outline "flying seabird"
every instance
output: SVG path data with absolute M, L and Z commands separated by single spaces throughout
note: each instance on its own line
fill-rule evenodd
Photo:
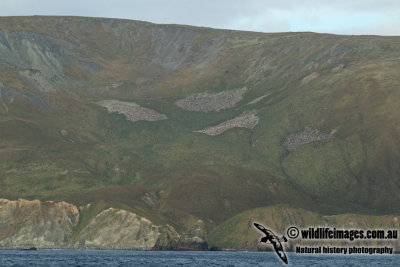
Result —
M 269 241 L 273 246 L 275 251 L 278 255 L 281 260 L 285 263 L 288 264 L 288 260 L 283 250 L 283 246 L 282 246 L 281 242 L 287 242 L 287 238 L 284 236 L 280 238 L 274 234 L 271 230 L 267 229 L 263 226 L 261 224 L 255 223 L 254 222 L 255 227 L 265 234 L 265 236 L 261 238 L 260 243 L 266 243 Z

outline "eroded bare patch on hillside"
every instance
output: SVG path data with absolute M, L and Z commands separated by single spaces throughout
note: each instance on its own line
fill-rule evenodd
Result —
M 181 108 L 185 110 L 202 112 L 217 111 L 228 108 L 234 107 L 237 103 L 243 99 L 243 94 L 246 92 L 247 88 L 245 87 L 239 89 L 220 92 L 218 93 L 207 93 L 209 92 L 198 94 L 192 95 L 180 100 L 176 101 L 176 105 Z
M 143 120 L 146 121 L 154 121 L 163 120 L 167 119 L 167 116 L 156 111 L 148 108 L 143 107 L 135 103 L 119 101 L 117 100 L 103 100 L 105 101 L 97 102 L 97 104 L 106 108 L 110 112 L 116 112 L 125 116 L 128 121 L 134 122 Z
M 320 133 L 318 129 L 314 129 L 311 127 L 305 127 L 303 131 L 295 133 L 293 133 L 288 136 L 287 137 L 282 145 L 286 150 L 291 151 L 295 150 L 298 146 L 314 142 L 333 138 L 333 132 L 330 134 Z
M 246 111 L 241 114 L 241 115 L 234 118 L 230 120 L 226 121 L 214 126 L 208 127 L 202 130 L 201 130 L 195 132 L 203 133 L 208 135 L 215 136 L 220 134 L 230 129 L 238 127 L 252 129 L 258 124 L 259 118 L 256 116 L 257 112 L 256 110 L 249 110 L 251 111 Z
M 262 96 L 261 96 L 257 98 L 256 98 L 248 103 L 248 105 L 255 104 L 259 102 L 270 95 L 271 94 L 266 94 Z
M 306 84 L 313 80 L 317 79 L 320 75 L 319 73 L 315 72 L 312 73 L 303 78 L 301 83 L 304 84 Z

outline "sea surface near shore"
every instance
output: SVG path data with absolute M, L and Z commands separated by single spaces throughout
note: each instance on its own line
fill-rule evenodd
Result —
M 13 266 L 280 266 L 373 266 L 400 266 L 400 255 L 327 255 L 323 254 L 311 255 L 302 255 L 291 252 L 286 253 L 289 260 L 289 264 L 285 265 L 274 252 L 220 251 L 143 251 L 121 250 L 39 250 L 33 251 L 11 250 L 0 250 L 0 266 L 4 267 Z

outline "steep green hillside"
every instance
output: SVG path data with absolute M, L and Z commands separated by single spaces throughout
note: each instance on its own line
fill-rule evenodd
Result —
M 300 229 L 309 229 L 309 227 L 328 227 L 331 229 L 355 229 L 359 230 L 378 229 L 398 229 L 399 225 L 398 216 L 379 216 L 352 214 L 342 214 L 331 216 L 325 216 L 308 210 L 300 209 L 285 205 L 278 205 L 268 207 L 249 210 L 233 217 L 216 227 L 208 236 L 207 241 L 209 245 L 223 249 L 237 249 L 248 250 L 267 249 L 269 248 L 259 244 L 260 239 L 263 235 L 254 227 L 253 222 L 259 222 L 279 236 L 285 236 L 289 239 L 284 245 L 293 250 L 297 245 L 314 246 L 314 247 L 327 244 L 345 247 L 363 244 L 364 245 L 375 246 L 383 244 L 381 240 L 355 240 L 351 241 L 345 240 L 310 240 L 302 239 L 301 233 L 297 238 L 291 239 L 287 234 L 287 228 L 294 226 Z M 385 240 L 384 244 L 393 247 L 396 252 L 400 247 L 400 243 L 398 239 L 392 240 Z
M 0 196 L 11 199 L 24 198 L 67 200 L 75 204 L 100 203 L 102 207 L 123 207 L 144 215 L 156 222 L 168 223 L 181 230 L 194 218 L 203 219 L 208 230 L 232 216 L 249 209 L 277 204 L 290 204 L 324 214 L 350 213 L 381 214 L 398 214 L 400 210 L 400 148 L 400 90 L 400 37 L 358 36 L 343 36 L 308 33 L 277 33 L 269 34 L 221 30 L 175 25 L 158 25 L 145 22 L 111 19 L 72 17 L 1 17 L 0 22 Z M 203 133 L 209 126 L 219 134 L 211 135 Z M 108 112 L 103 103 L 112 103 L 113 112 Z M 162 120 L 157 120 L 153 114 L 161 114 Z M 122 102 L 131 102 L 141 106 L 131 105 Z M 242 115 L 252 113 L 251 118 Z

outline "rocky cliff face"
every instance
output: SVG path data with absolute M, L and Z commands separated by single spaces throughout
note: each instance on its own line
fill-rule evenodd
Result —
M 159 239 L 155 245 L 154 249 L 161 250 L 171 250 L 175 249 L 184 250 L 208 250 L 208 246 L 205 240 L 207 233 L 205 229 L 204 222 L 201 220 L 197 220 L 191 224 L 185 232 L 180 236 L 172 226 L 168 225 L 162 229 Z
M 159 236 L 159 227 L 154 225 L 152 222 L 146 219 L 128 211 L 110 208 L 105 210 L 93 218 L 87 226 L 80 232 L 74 245 L 74 247 L 81 248 L 81 247 L 88 248 L 129 249 L 129 248 L 146 249 L 153 248 Z
M 157 226 L 147 219 L 129 211 L 112 208 L 107 209 L 94 216 L 81 231 L 75 232 L 80 216 L 79 208 L 66 202 L 58 202 L 20 199 L 15 201 L 0 198 L 0 248 L 26 248 L 30 247 L 45 248 L 67 248 L 128 249 L 206 249 L 204 224 L 200 220 L 181 237 L 171 225 Z
M 6 248 L 21 247 L 29 247 L 33 246 L 47 248 L 58 248 L 67 247 L 72 243 L 73 227 L 78 223 L 79 217 L 79 213 L 76 206 L 63 202 L 52 202 L 54 201 L 43 202 L 36 200 L 31 201 L 20 199 L 16 201 L 12 201 L 5 199 L 0 199 L 0 247 Z

